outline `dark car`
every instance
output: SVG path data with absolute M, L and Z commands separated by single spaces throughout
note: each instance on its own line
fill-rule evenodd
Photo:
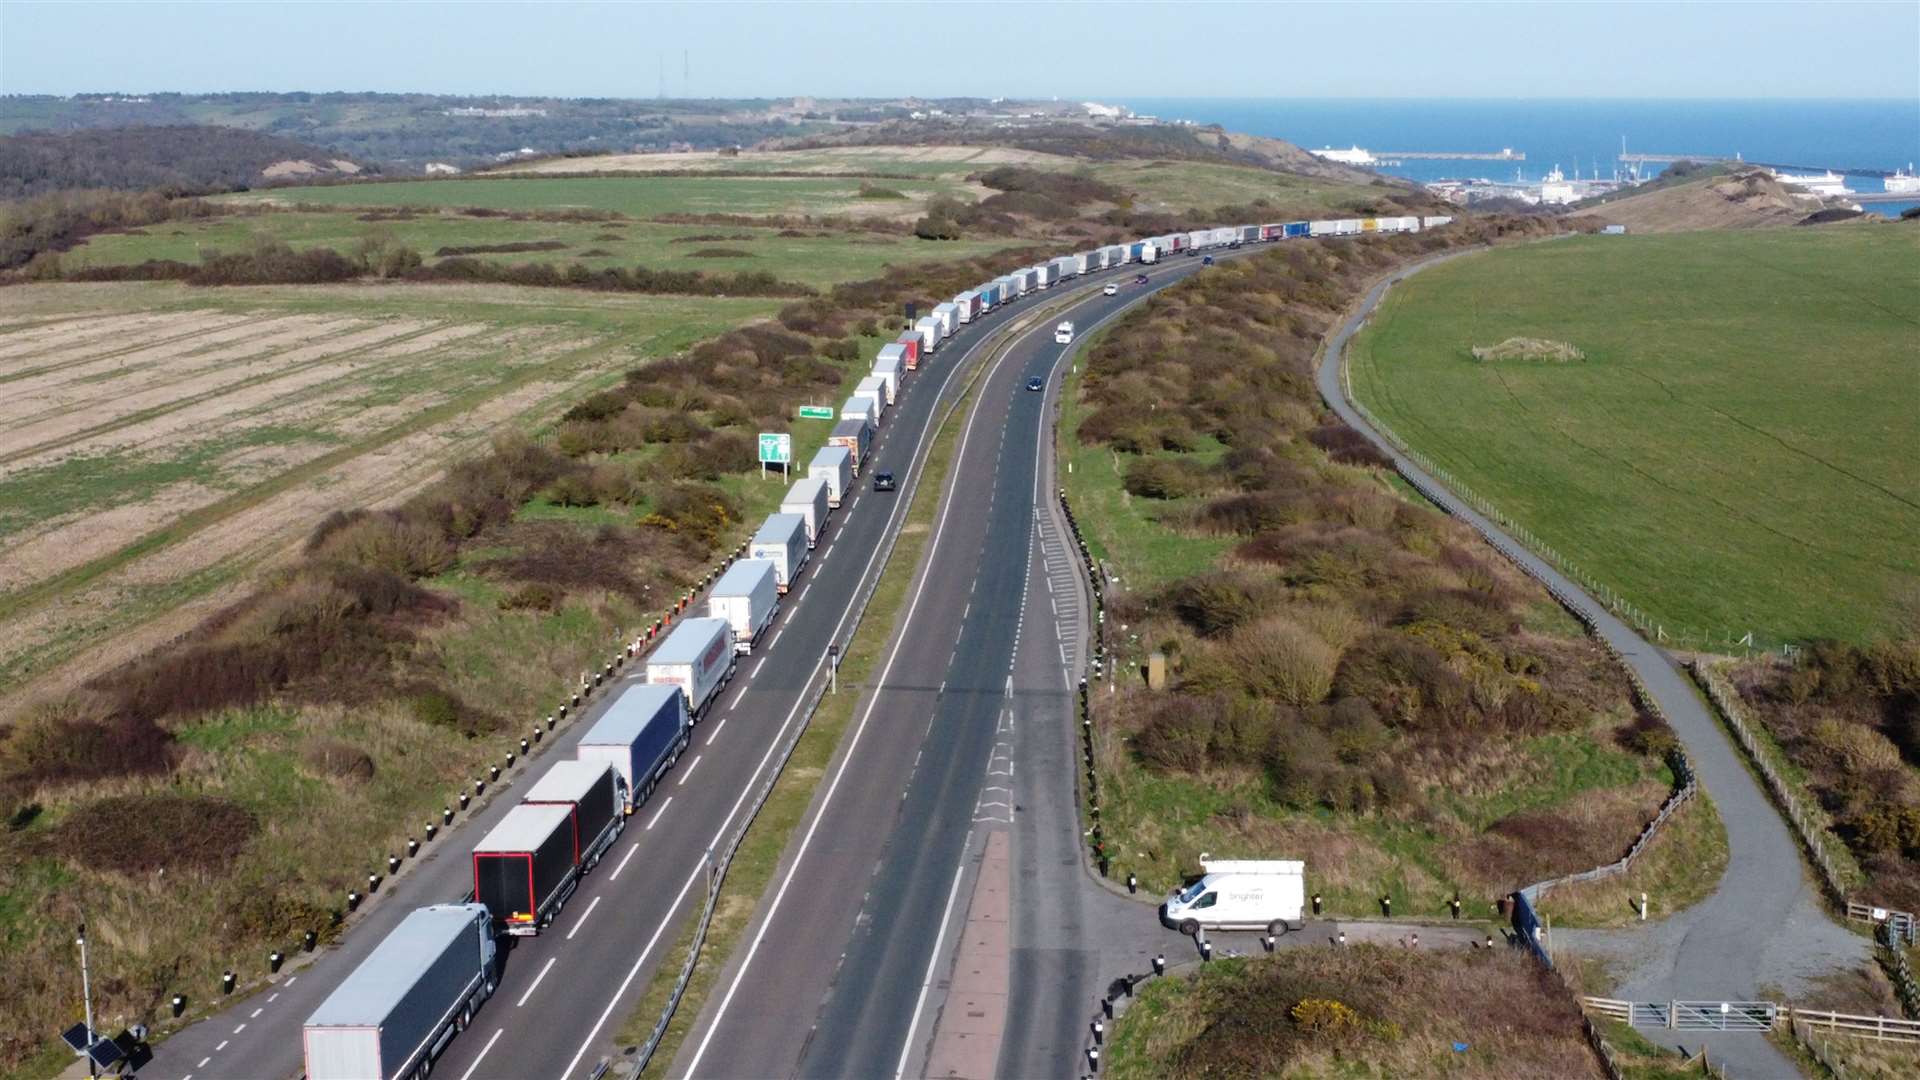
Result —
M 893 473 L 889 471 L 879 471 L 874 474 L 873 481 L 873 490 L 878 491 L 892 492 L 896 490 L 896 481 Z
M 1214 259 L 1211 255 L 1203 257 L 1203 265 L 1209 266 L 1214 265 Z
M 1147 284 L 1149 280 L 1148 276 L 1144 274 L 1136 275 L 1135 284 L 1142 285 Z
M 1032 377 L 1027 381 L 1026 388 L 1030 391 L 1042 391 L 1044 388 L 1044 380 L 1039 377 Z

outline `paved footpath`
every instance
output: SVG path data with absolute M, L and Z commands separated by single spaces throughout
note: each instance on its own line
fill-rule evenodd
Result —
M 1869 961 L 1871 942 L 1834 924 L 1802 861 L 1796 841 L 1724 730 L 1676 664 L 1550 564 L 1536 556 L 1414 464 L 1360 415 L 1346 398 L 1341 369 L 1345 346 L 1393 284 L 1452 255 L 1422 262 L 1376 285 L 1330 341 L 1317 376 L 1322 396 L 1341 419 L 1367 437 L 1450 514 L 1473 527 L 1532 575 L 1574 600 L 1641 678 L 1687 750 L 1699 781 L 1714 798 L 1726 829 L 1731 858 L 1718 888 L 1708 899 L 1662 922 L 1623 931 L 1555 931 L 1555 947 L 1613 956 L 1622 981 L 1616 994 L 1634 1000 L 1754 1000 L 1763 988 L 1778 989 L 1791 999 L 1820 974 Z M 1787 1059 L 1759 1036 L 1712 1033 L 1713 1056 L 1738 1078 L 1798 1075 Z M 1696 1049 L 1699 1041 L 1692 1032 L 1645 1031 L 1655 1040 Z

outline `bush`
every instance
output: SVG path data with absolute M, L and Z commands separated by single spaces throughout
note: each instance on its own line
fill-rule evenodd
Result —
M 375 763 L 368 753 L 350 744 L 335 739 L 318 739 L 308 744 L 302 751 L 302 760 L 311 771 L 320 776 L 358 784 L 371 780 L 375 773 Z
M 543 582 L 533 582 L 521 586 L 500 599 L 499 607 L 504 610 L 526 610 L 542 612 L 550 612 L 556 610 L 564 598 L 564 591 L 554 585 Z
M 1194 471 L 1173 460 L 1161 458 L 1141 458 L 1128 463 L 1123 482 L 1125 490 L 1136 496 L 1158 499 L 1174 499 L 1196 494 L 1204 489 L 1205 483 Z
M 106 797 L 77 807 L 53 830 L 48 843 L 48 851 L 94 871 L 143 874 L 158 870 L 217 871 L 231 864 L 258 830 L 255 815 L 233 802 L 212 796 L 155 793 Z
M 452 729 L 460 729 L 463 710 L 459 701 L 450 694 L 437 688 L 428 688 L 417 691 L 408 699 L 408 710 L 415 720 L 428 725 Z
M 319 546 L 316 553 L 321 557 L 414 578 L 436 575 L 453 567 L 455 553 L 452 546 L 441 532 L 426 524 L 391 512 L 383 512 L 364 516 L 331 532 Z
M 1340 655 L 1309 631 L 1286 617 L 1273 617 L 1235 631 L 1228 645 L 1228 656 L 1244 688 L 1257 696 L 1299 707 L 1317 704 L 1325 699 L 1333 685 Z

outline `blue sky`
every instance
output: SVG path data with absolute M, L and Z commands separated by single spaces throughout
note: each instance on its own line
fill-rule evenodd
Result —
M 1920 3 L 1299 3 L 1000 3 L 490 3 L 386 2 L 114 3 L 0 1 L 0 93 L 67 93 L 79 91 L 359 90 L 648 97 L 658 92 L 663 56 L 672 96 L 820 96 L 1241 97 L 1920 97 Z

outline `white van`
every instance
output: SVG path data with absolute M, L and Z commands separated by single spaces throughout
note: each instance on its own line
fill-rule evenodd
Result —
M 1304 929 L 1304 862 L 1272 860 L 1210 860 L 1201 855 L 1202 878 L 1173 893 L 1160 908 L 1161 923 L 1189 936 L 1201 930 L 1263 930 L 1272 934 Z
M 1056 327 L 1055 340 L 1057 344 L 1069 344 L 1073 341 L 1074 329 L 1074 324 L 1070 321 L 1063 321 Z

